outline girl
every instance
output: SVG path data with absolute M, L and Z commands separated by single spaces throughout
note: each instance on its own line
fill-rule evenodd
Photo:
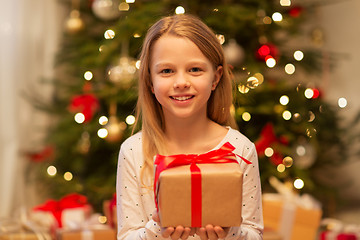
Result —
M 262 217 L 261 194 L 257 155 L 254 145 L 243 135 L 235 129 L 235 122 L 230 113 L 230 108 L 232 104 L 232 86 L 228 68 L 224 58 L 223 50 L 215 34 L 201 21 L 197 18 L 189 15 L 176 15 L 161 19 L 150 28 L 144 42 L 140 58 L 141 62 L 139 81 L 139 95 L 137 107 L 138 120 L 141 115 L 142 125 L 142 131 L 135 134 L 129 138 L 122 144 L 119 156 L 117 180 L 117 198 L 118 232 L 117 239 L 199 239 L 203 240 L 224 238 L 229 239 L 262 239 L 263 224 Z M 238 159 L 244 175 L 243 192 L 243 208 L 242 213 L 243 223 L 237 227 L 225 228 L 209 225 L 201 228 L 193 229 L 181 226 L 177 226 L 161 229 L 158 223 L 159 219 L 155 208 L 154 197 L 152 189 L 153 175 L 153 159 L 156 154 L 168 155 L 190 153 L 201 154 L 220 147 L 227 141 L 236 147 L 235 152 L 253 163 L 247 164 Z

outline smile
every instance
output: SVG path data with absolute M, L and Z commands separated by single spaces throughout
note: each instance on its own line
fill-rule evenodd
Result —
M 170 98 L 171 98 L 178 101 L 184 101 L 192 98 L 195 96 L 191 95 L 193 96 L 170 96 Z

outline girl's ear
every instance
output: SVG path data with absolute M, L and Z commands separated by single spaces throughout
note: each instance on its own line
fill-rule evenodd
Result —
M 220 64 L 215 71 L 215 74 L 214 79 L 212 85 L 212 90 L 215 90 L 222 76 L 223 72 L 223 68 Z

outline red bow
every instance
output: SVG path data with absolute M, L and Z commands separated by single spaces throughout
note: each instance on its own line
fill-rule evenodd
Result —
M 61 199 L 61 200 L 57 201 L 52 199 L 47 201 L 42 205 L 35 207 L 34 206 L 34 210 L 38 210 L 51 212 L 55 218 L 60 228 L 62 227 L 62 223 L 61 218 L 63 210 L 70 208 L 76 208 L 83 207 L 88 204 L 87 199 L 85 196 L 78 194 L 74 193 L 66 196 Z
M 275 146 L 277 144 L 282 145 L 286 145 L 288 144 L 288 140 L 284 137 L 282 137 L 278 138 L 275 134 L 273 124 L 269 123 L 265 125 L 260 134 L 262 136 L 255 143 L 256 149 L 259 155 L 260 156 L 264 155 L 265 149 L 271 146 Z M 270 157 L 272 163 L 276 165 L 282 163 L 283 158 L 282 154 L 274 150 L 274 154 Z
M 160 155 L 156 155 L 155 160 L 156 169 L 155 173 L 154 186 L 154 192 L 156 208 L 158 209 L 157 193 L 158 191 L 158 180 L 161 172 L 167 169 L 180 166 L 186 165 L 190 165 L 191 177 L 191 223 L 192 227 L 201 227 L 202 207 L 202 202 L 201 177 L 201 173 L 200 168 L 195 164 L 218 163 L 238 163 L 236 156 L 240 157 L 244 161 L 248 164 L 251 164 L 251 162 L 232 152 L 236 148 L 227 141 L 221 148 L 208 152 L 204 154 L 183 154 L 166 156 Z

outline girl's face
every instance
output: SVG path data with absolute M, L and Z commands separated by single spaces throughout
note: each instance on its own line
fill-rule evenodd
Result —
M 222 67 L 220 66 L 215 69 L 212 63 L 207 59 L 196 45 L 190 39 L 168 35 L 164 35 L 155 42 L 152 49 L 150 64 L 150 69 L 153 88 L 152 90 L 158 102 L 161 104 L 165 118 L 170 120 L 175 118 L 182 119 L 189 118 L 196 119 L 207 116 L 207 103 L 213 89 L 214 90 L 222 75 Z

